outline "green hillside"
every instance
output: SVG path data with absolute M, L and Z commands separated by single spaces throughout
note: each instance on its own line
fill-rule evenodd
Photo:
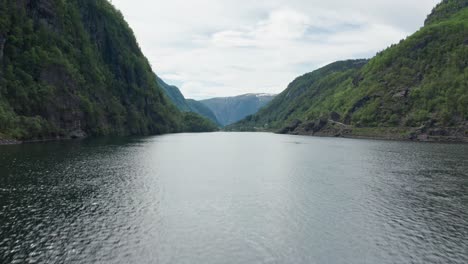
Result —
M 164 82 L 161 78 L 157 77 L 156 76 L 159 87 L 161 87 L 165 94 L 176 106 L 180 111 L 188 112 L 191 111 L 190 107 L 186 101 L 185 97 L 183 95 L 180 91 L 176 86 L 170 85 Z
M 27 139 L 82 137 L 86 135 L 131 134 L 156 134 L 183 131 L 189 129 L 184 123 L 185 116 L 164 97 L 148 62 L 142 53 L 132 32 L 120 13 L 106 0 L 42 0 L 40 1 L 0 1 L 0 137 Z
M 214 113 L 213 113 L 211 109 L 210 109 L 202 103 L 198 101 L 191 99 L 186 99 L 187 104 L 189 105 L 190 111 L 198 114 L 206 118 L 207 118 L 213 122 L 218 125 L 220 125 L 218 120 Z
M 303 75 L 292 82 L 285 91 L 272 100 L 267 106 L 254 115 L 249 117 L 240 123 L 243 125 L 256 126 L 260 127 L 278 129 L 282 127 L 290 121 L 297 119 L 308 119 L 306 117 L 315 118 L 312 113 L 324 111 L 321 109 L 326 109 L 331 112 L 335 108 L 339 107 L 343 104 L 337 100 L 327 100 L 339 91 L 344 89 L 358 74 L 358 70 L 362 68 L 367 62 L 366 60 L 349 61 L 336 62 L 311 73 Z
M 180 111 L 185 112 L 192 112 L 200 115 L 205 118 L 209 119 L 211 121 L 218 126 L 219 123 L 214 113 L 207 107 L 201 103 L 195 100 L 191 99 L 186 99 L 179 89 L 178 87 L 165 83 L 161 78 L 157 77 L 158 84 L 162 89 L 167 97 L 173 102 Z
M 298 78 L 290 84 L 286 90 L 256 115 L 251 116 L 230 128 L 240 130 L 266 129 L 271 130 L 283 128 L 281 132 L 304 134 L 315 134 L 321 130 L 325 134 L 339 135 L 345 133 L 358 136 L 387 136 L 387 131 L 398 132 L 397 137 L 418 137 L 422 138 L 433 137 L 463 138 L 467 136 L 468 104 L 468 15 L 467 0 L 446 0 L 437 6 L 427 20 L 424 27 L 411 36 L 379 53 L 368 62 L 362 61 L 337 62 Z

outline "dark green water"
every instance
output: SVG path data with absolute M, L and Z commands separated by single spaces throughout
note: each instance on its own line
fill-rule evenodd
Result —
M 257 133 L 215 133 L 211 134 L 185 134 L 126 140 L 89 140 L 78 142 L 60 142 L 0 147 L 0 263 L 348 263 L 468 263 L 468 145 L 434 144 L 288 136 Z

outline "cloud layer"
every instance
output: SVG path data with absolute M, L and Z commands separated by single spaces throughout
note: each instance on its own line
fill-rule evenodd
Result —
M 156 73 L 168 82 L 179 86 L 186 97 L 198 99 L 221 96 L 227 96 L 253 92 L 263 93 L 279 93 L 296 77 L 333 61 L 344 59 L 370 57 L 379 51 L 416 31 L 423 23 L 426 16 L 439 0 L 402 1 L 362 0 L 347 1 L 335 0 L 262 0 L 256 1 L 236 0 L 205 0 L 189 1 L 175 0 L 169 1 L 141 0 L 137 2 L 129 0 L 114 0 L 113 4 L 120 9 L 135 32 L 140 45 L 151 63 Z

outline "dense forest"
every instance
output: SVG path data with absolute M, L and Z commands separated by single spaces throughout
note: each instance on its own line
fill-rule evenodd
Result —
M 142 53 L 132 31 L 123 18 L 122 14 L 106 0 L 0 0 L 0 138 L 31 139 L 81 137 L 86 135 L 131 134 L 153 134 L 197 130 L 213 130 L 214 126 L 199 116 L 182 113 L 163 95 L 148 61 Z M 203 129 L 202 124 L 209 125 Z M 195 127 L 190 127 L 200 121 Z
M 468 0 L 445 0 L 438 5 L 428 17 L 424 26 L 418 32 L 381 52 L 369 61 L 363 60 L 338 62 L 302 76 L 293 81 L 284 92 L 258 113 L 230 127 L 233 130 L 279 130 L 284 133 L 313 134 L 321 131 L 325 134 L 334 134 L 347 133 L 366 136 L 378 136 L 383 133 L 400 133 L 401 137 L 428 136 L 467 137 L 468 101 Z

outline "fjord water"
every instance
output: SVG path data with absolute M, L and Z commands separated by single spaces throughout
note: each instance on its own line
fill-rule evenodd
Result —
M 184 134 L 132 139 L 99 139 L 70 142 L 59 142 L 0 147 L 0 263 L 6 263 L 319 263 L 468 263 L 468 145 L 454 144 L 435 144 L 290 136 L 259 133 L 212 133 L 208 134 Z

